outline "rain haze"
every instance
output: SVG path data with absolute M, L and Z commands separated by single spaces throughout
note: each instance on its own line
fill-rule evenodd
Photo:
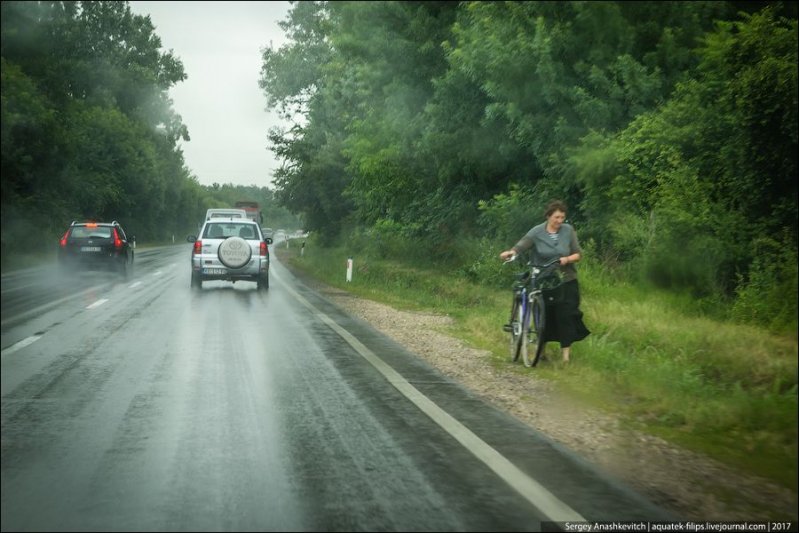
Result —
M 273 173 L 280 165 L 268 147 L 267 130 L 281 123 L 276 114 L 266 110 L 266 99 L 258 84 L 262 62 L 261 50 L 272 45 L 277 48 L 287 40 L 278 22 L 284 20 L 291 7 L 288 2 L 177 2 L 133 1 L 128 3 L 135 14 L 149 15 L 165 50 L 171 50 L 182 62 L 188 78 L 170 89 L 173 107 L 189 130 L 190 141 L 180 143 L 187 166 L 202 185 L 222 184 L 270 186 Z

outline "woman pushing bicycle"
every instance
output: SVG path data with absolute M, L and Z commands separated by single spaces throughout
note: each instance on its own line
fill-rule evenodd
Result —
M 546 222 L 536 225 L 510 249 L 500 253 L 500 259 L 507 260 L 527 250 L 532 250 L 533 264 L 543 264 L 559 258 L 560 262 L 559 269 L 563 277 L 563 283 L 560 287 L 560 297 L 553 303 L 546 306 L 547 319 L 544 328 L 543 342 L 552 341 L 559 342 L 562 350 L 563 361 L 568 363 L 570 359 L 570 350 L 572 343 L 583 339 L 590 333 L 582 321 L 583 315 L 579 308 L 580 298 L 576 269 L 574 264 L 580 261 L 582 252 L 575 230 L 571 225 L 564 223 L 567 211 L 566 203 L 555 199 L 547 205 L 545 213 Z

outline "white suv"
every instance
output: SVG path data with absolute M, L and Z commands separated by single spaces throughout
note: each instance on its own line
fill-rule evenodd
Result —
M 256 282 L 259 289 L 267 289 L 269 285 L 269 257 L 268 244 L 272 244 L 272 238 L 263 237 L 260 227 L 250 219 L 232 218 L 213 218 L 205 222 L 201 230 L 199 238 L 191 235 L 186 240 L 194 244 L 191 259 L 191 288 L 202 288 L 203 281 L 214 280 L 236 281 L 243 280 Z

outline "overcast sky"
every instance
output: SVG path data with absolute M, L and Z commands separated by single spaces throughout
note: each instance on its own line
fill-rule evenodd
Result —
M 174 108 L 188 128 L 191 141 L 180 143 L 187 166 L 203 185 L 230 183 L 241 185 L 271 186 L 272 172 L 281 165 L 269 150 L 267 136 L 269 128 L 280 123 L 275 114 L 265 111 L 266 99 L 258 84 L 262 64 L 260 50 L 272 43 L 276 49 L 287 41 L 277 23 L 285 19 L 290 7 L 287 1 L 130 1 L 131 11 L 141 15 L 149 14 L 164 51 L 171 50 L 183 63 L 188 78 L 170 90 Z

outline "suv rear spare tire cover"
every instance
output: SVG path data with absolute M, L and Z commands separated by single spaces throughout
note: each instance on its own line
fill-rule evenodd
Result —
M 218 251 L 218 258 L 222 264 L 230 268 L 240 268 L 247 264 L 250 260 L 252 253 L 251 247 L 247 241 L 239 237 L 229 237 L 219 244 Z

